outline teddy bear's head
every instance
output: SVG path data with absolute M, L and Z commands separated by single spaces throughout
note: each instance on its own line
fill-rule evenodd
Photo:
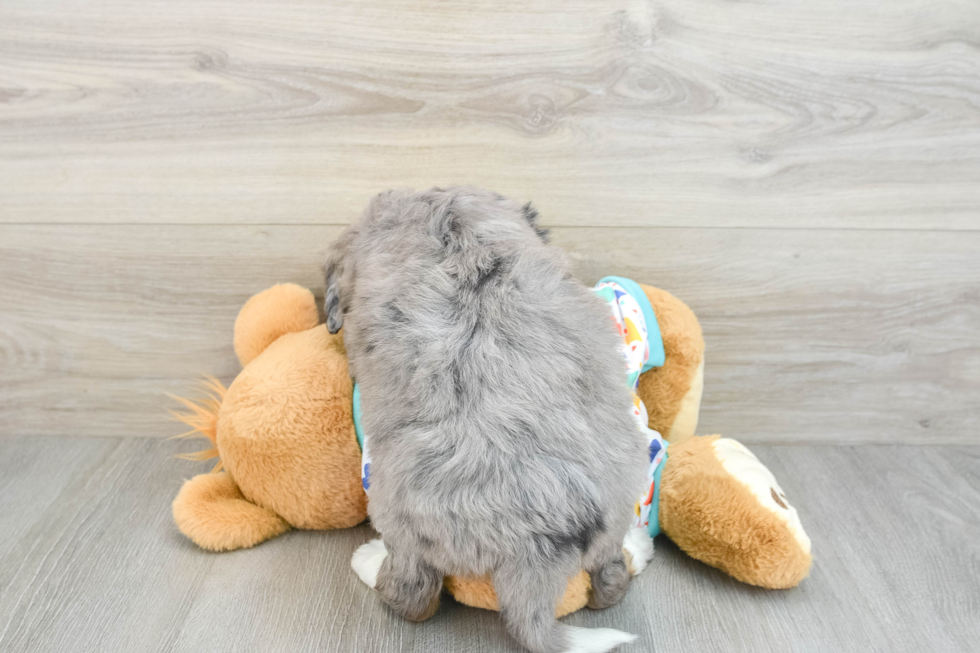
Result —
M 366 519 L 366 501 L 359 474 L 360 453 L 352 421 L 352 386 L 341 336 L 328 334 L 326 327 L 320 324 L 315 298 L 309 290 L 293 284 L 279 284 L 251 298 L 241 310 L 235 324 L 234 346 L 243 368 L 226 393 L 218 415 L 217 448 L 225 467 L 247 499 L 278 514 L 293 527 L 307 529 L 347 528 Z
M 352 421 L 352 386 L 341 336 L 331 336 L 320 322 L 315 299 L 311 291 L 293 284 L 279 284 L 251 298 L 241 310 L 235 324 L 234 347 L 243 369 L 226 390 L 215 381 L 212 388 L 221 398 L 202 405 L 183 402 L 194 412 L 180 417 L 198 432 L 211 438 L 215 448 L 190 457 L 201 459 L 217 456 L 224 472 L 199 476 L 186 483 L 174 503 L 174 515 L 182 531 L 206 549 L 223 550 L 252 546 L 291 527 L 306 529 L 351 528 L 366 518 L 366 498 L 359 474 L 360 452 Z

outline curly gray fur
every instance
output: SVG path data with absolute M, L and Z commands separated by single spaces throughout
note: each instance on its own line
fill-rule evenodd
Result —
M 632 421 L 623 365 L 607 306 L 571 275 L 563 253 L 548 244 L 536 223 L 536 210 L 475 187 L 421 192 L 390 191 L 375 197 L 363 216 L 334 245 L 326 265 L 326 314 L 331 333 L 343 328 L 351 372 L 361 387 L 364 427 L 371 439 L 372 465 L 369 515 L 389 550 L 376 585 L 389 604 L 409 619 L 430 615 L 444 575 L 493 575 L 503 617 L 513 635 L 533 652 L 550 653 L 566 649 L 573 635 L 553 618 L 568 579 L 584 565 L 595 585 L 590 607 L 604 607 L 620 600 L 630 582 L 621 550 L 638 490 L 643 486 L 646 444 Z

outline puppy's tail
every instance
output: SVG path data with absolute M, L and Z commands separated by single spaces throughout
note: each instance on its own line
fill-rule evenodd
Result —
M 533 653 L 604 653 L 636 639 L 635 635 L 608 628 L 591 629 L 568 626 L 558 622 L 554 616 L 568 579 L 560 566 L 507 564 L 492 574 L 501 614 L 511 635 Z

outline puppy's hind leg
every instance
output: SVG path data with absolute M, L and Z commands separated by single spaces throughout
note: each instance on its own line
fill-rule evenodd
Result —
M 392 548 L 389 541 L 386 555 L 381 562 L 376 578 L 376 588 L 384 601 L 400 616 L 411 621 L 423 621 L 432 616 L 438 608 L 440 595 L 443 584 L 443 576 L 420 557 L 406 552 L 400 547 Z
M 622 549 L 622 542 L 603 537 L 603 542 L 595 544 L 589 551 L 585 559 L 585 569 L 589 573 L 592 587 L 588 607 L 592 609 L 603 609 L 616 604 L 622 599 L 628 590 L 631 579 Z
M 521 562 L 512 561 L 500 566 L 492 576 L 502 616 L 511 635 L 533 653 L 603 653 L 635 639 L 635 635 L 608 628 L 590 629 L 567 626 L 558 622 L 554 616 L 567 584 L 580 562 L 580 556 L 569 556 L 563 561 L 541 557 Z

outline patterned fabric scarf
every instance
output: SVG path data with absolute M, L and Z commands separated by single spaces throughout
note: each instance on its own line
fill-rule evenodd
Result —
M 667 444 L 660 433 L 648 427 L 648 415 L 644 405 L 636 392 L 640 374 L 650 369 L 664 365 L 665 356 L 659 326 L 648 299 L 640 286 L 631 280 L 618 277 L 605 277 L 594 288 L 595 293 L 608 303 L 618 332 L 623 339 L 619 349 L 627 364 L 627 385 L 632 393 L 633 403 L 632 414 L 638 430 L 646 437 L 648 443 L 649 461 L 646 484 L 634 507 L 634 527 L 645 528 L 652 538 L 659 533 L 658 507 L 663 463 L 666 459 Z

